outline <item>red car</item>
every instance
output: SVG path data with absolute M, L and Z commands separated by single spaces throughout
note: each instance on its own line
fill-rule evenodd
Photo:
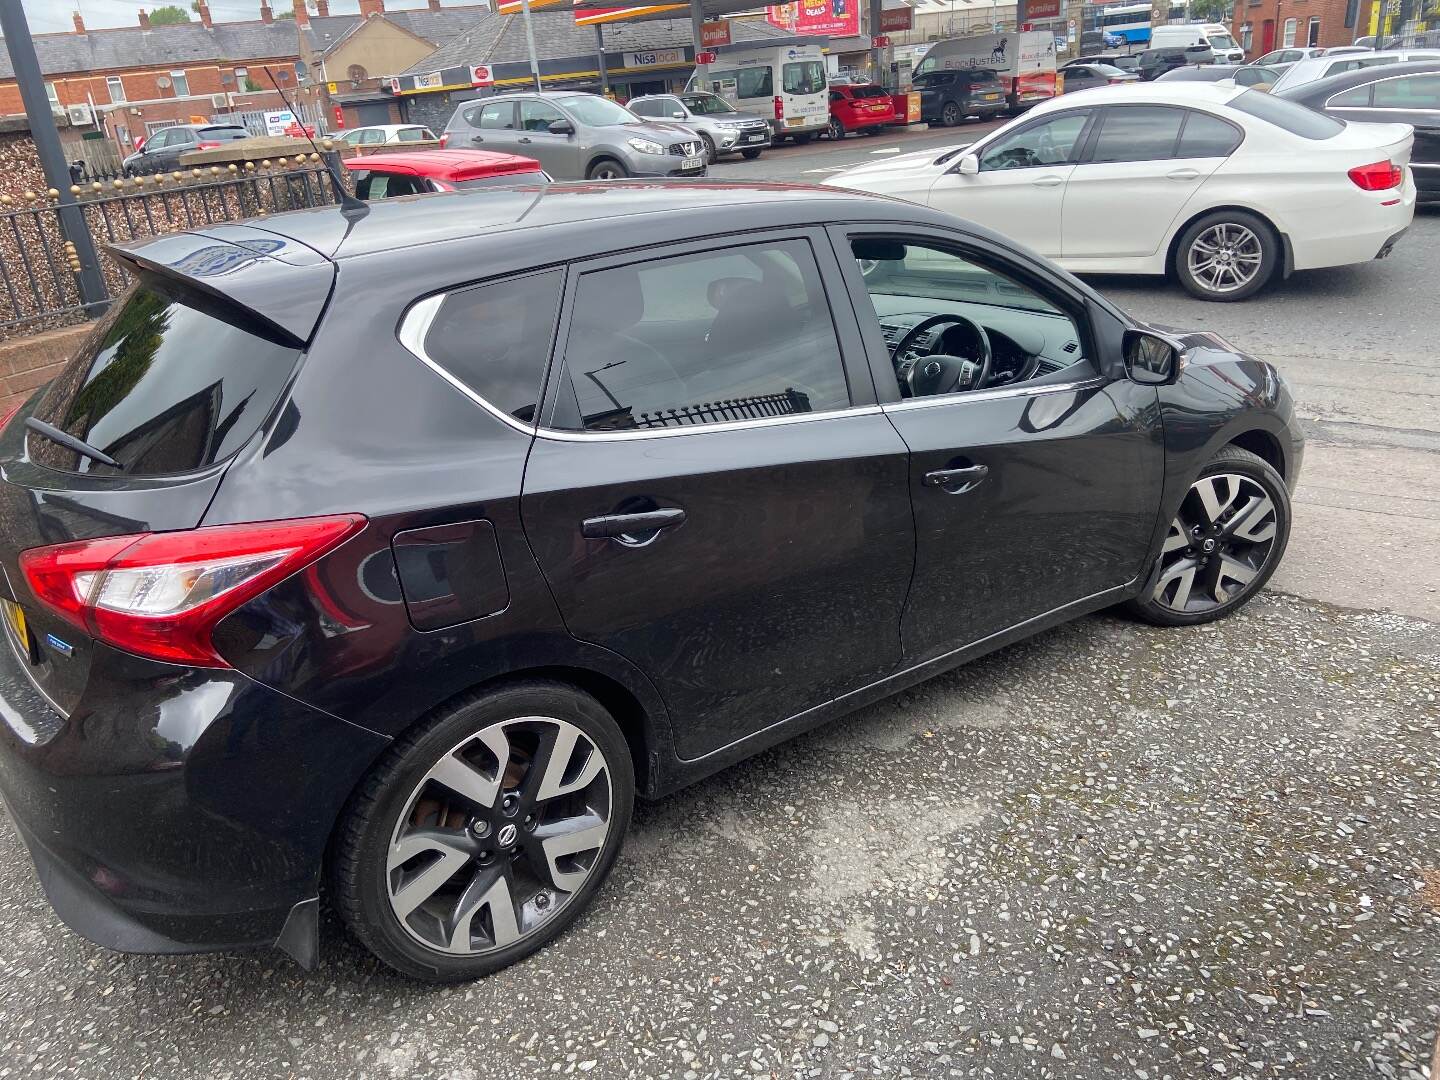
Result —
M 842 139 L 848 131 L 875 133 L 880 127 L 895 122 L 893 105 L 889 92 L 879 86 L 868 84 L 837 84 L 829 86 L 829 135 L 831 139 Z
M 512 154 L 463 149 L 446 149 L 374 154 L 346 159 L 342 164 L 356 176 L 356 194 L 362 201 L 424 193 L 520 183 L 549 182 L 550 178 L 534 159 Z

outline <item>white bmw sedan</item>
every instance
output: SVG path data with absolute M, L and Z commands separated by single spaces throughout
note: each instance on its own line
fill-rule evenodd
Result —
M 1149 83 L 1083 90 L 1042 104 L 970 145 L 893 157 L 835 174 L 824 183 L 920 202 L 992 228 L 1079 273 L 1174 274 L 1190 293 L 1207 300 L 1241 300 L 1261 289 L 1276 273 L 1357 263 L 1385 256 L 1412 221 L 1417 193 L 1408 165 L 1414 133 L 1409 125 L 1346 123 L 1256 90 L 1204 83 Z

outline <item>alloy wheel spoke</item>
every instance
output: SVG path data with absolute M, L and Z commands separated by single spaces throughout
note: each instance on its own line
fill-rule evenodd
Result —
M 502 947 L 518 939 L 520 935 L 519 918 L 516 911 L 508 873 L 498 871 L 492 874 L 477 875 L 457 899 L 450 923 L 447 941 L 449 951 L 463 954 L 472 951 L 473 925 L 475 917 L 483 910 L 489 909 L 495 947 Z
M 1217 603 L 1223 603 L 1230 599 L 1230 594 L 1225 588 L 1225 581 L 1232 581 L 1243 587 L 1256 577 L 1256 570 L 1247 564 L 1228 555 L 1222 555 L 1215 562 L 1215 578 L 1212 594 Z
M 1223 475 L 1203 478 L 1195 483 L 1192 488 L 1199 501 L 1207 523 L 1211 525 L 1218 524 L 1221 516 L 1234 501 L 1238 493 L 1238 487 L 1230 476 Z M 1224 485 L 1222 490 L 1221 481 Z
M 495 756 L 499 764 L 495 776 L 486 775 L 460 756 L 459 750 L 446 755 L 427 773 L 427 779 L 432 780 L 480 807 L 492 809 L 498 798 L 510 753 L 509 740 L 499 728 L 492 728 L 481 734 L 480 740 Z
M 591 783 L 604 767 L 603 759 L 597 749 L 586 740 L 581 748 L 581 733 L 573 726 L 557 732 L 536 795 L 537 801 L 545 801 L 582 790 Z M 579 746 L 587 756 L 577 774 L 569 782 L 565 779 Z
M 1276 529 L 1276 524 L 1273 518 L 1274 505 L 1269 496 L 1262 494 L 1250 500 L 1226 525 L 1223 531 L 1223 535 L 1253 543 L 1260 543 L 1273 539 Z
M 433 837 L 425 834 L 411 834 L 393 846 L 388 859 L 392 872 L 417 855 L 432 851 L 438 852 L 439 856 L 398 889 L 392 891 L 391 902 L 398 917 L 403 921 L 458 873 L 470 860 L 470 852 L 457 847 L 439 844 Z
M 1190 541 L 1188 527 L 1182 518 L 1178 517 L 1171 523 L 1162 547 L 1162 555 L 1169 554 L 1177 550 L 1183 549 L 1189 545 Z
M 1176 610 L 1183 610 L 1188 602 L 1190 597 L 1199 564 L 1194 560 L 1183 560 L 1167 568 L 1162 573 L 1153 593 L 1156 600 Z M 1173 584 L 1174 592 L 1170 599 L 1166 602 L 1165 595 Z
M 545 869 L 552 884 L 561 891 L 572 892 L 579 888 L 589 874 L 589 868 L 574 870 L 561 869 L 559 860 L 600 848 L 605 841 L 608 831 L 608 823 L 590 818 L 569 819 L 580 827 L 558 829 L 550 824 L 536 832 L 545 860 Z M 578 824 L 587 821 L 592 823 Z

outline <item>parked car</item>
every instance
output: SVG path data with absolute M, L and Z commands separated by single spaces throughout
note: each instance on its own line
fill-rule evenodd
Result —
M 357 197 L 366 201 L 410 195 L 475 188 L 551 182 L 537 160 L 516 155 L 476 150 L 446 149 L 411 152 L 386 152 L 347 159 L 342 163 L 354 177 Z
M 537 159 L 548 174 L 559 179 L 611 179 L 632 176 L 704 176 L 708 162 L 704 141 L 694 129 L 676 122 L 646 121 L 621 105 L 598 95 L 580 92 L 548 91 L 507 94 L 461 104 L 452 115 L 441 142 L 442 147 L 469 147 L 519 154 Z
M 984 121 L 1000 116 L 1007 110 L 1006 96 L 999 76 L 991 69 L 933 70 L 915 77 L 912 86 L 920 93 L 922 118 L 926 122 L 952 127 L 971 116 Z
M 874 134 L 895 121 L 895 108 L 889 91 L 874 84 L 832 84 L 829 89 L 830 117 L 829 137 L 836 140 L 841 139 L 849 132 Z
M 1156 79 L 1170 83 L 1181 81 L 1196 82 L 1227 82 L 1239 86 L 1268 91 L 1278 80 L 1279 74 L 1271 69 L 1252 65 L 1232 66 L 1207 65 L 1203 66 L 1184 66 L 1161 74 Z
M 1122 35 L 1100 30 L 1081 31 L 1080 38 L 1080 55 L 1084 57 L 1104 52 L 1105 50 L 1124 46 L 1125 40 Z
M 1111 52 L 1086 56 L 1072 60 L 1061 66 L 1062 71 L 1073 65 L 1103 64 L 1117 68 L 1128 73 L 1138 74 L 1140 54 Z
M 1300 60 L 1326 55 L 1331 50 L 1315 47 L 1289 48 L 1273 50 L 1250 62 L 1250 66 L 1266 67 L 1281 73 Z
M 1334 54 L 1298 61 L 1285 71 L 1275 85 L 1274 90 L 1288 89 L 1331 76 L 1359 69 L 1383 66 L 1417 60 L 1440 60 L 1440 49 L 1396 49 L 1378 52 Z
M 1267 93 L 1225 85 L 1163 81 L 1072 93 L 961 148 L 901 155 L 832 174 L 824 183 L 911 199 L 994 228 L 1076 272 L 1174 275 L 1191 294 L 1207 300 L 1239 300 L 1251 296 L 1279 273 L 1369 261 L 1387 255 L 1412 221 L 1416 195 L 1407 164 L 1413 139 L 1408 125 L 1343 123 Z
M 1361 69 L 1310 82 L 1279 92 L 1284 99 L 1315 109 L 1346 122 L 1397 122 L 1411 125 L 1414 130 L 1414 145 L 1409 163 L 1420 201 L 1440 201 L 1440 60 L 1427 60 Z
M 147 138 L 140 149 L 123 159 L 122 167 L 126 176 L 145 175 L 178 169 L 180 155 L 193 151 L 217 148 L 228 142 L 250 137 L 250 133 L 244 126 L 223 124 L 177 124 L 154 132 Z
M 1143 81 L 1153 81 L 1168 72 L 1187 66 L 1212 65 L 1214 61 L 1214 53 L 1206 46 L 1189 46 L 1191 47 L 1157 48 L 1148 49 L 1140 54 L 1136 72 Z
M 680 122 L 700 134 L 710 163 L 714 163 L 723 153 L 739 153 L 747 160 L 755 159 L 772 144 L 771 126 L 767 121 L 741 112 L 718 95 L 699 91 L 688 91 L 680 94 L 643 96 L 627 102 L 627 107 L 641 118 Z
M 1072 93 L 1079 90 L 1138 81 L 1139 75 L 1102 63 L 1068 63 L 1059 72 L 1061 93 Z
M 1258 593 L 1284 556 L 1304 444 L 1288 386 L 1276 369 L 1209 334 L 1153 330 L 1037 256 L 945 213 L 874 197 L 804 186 L 639 181 L 456 193 L 373 204 L 366 215 L 312 210 L 140 241 L 116 256 L 138 279 L 67 368 L 1 428 L 0 787 L 59 916 L 95 942 L 135 953 L 276 946 L 310 966 L 318 959 L 319 889 L 353 934 L 396 971 L 437 983 L 472 979 L 527 956 L 581 916 L 614 866 L 637 795 L 656 799 L 796 734 L 1055 624 L 1119 603 L 1159 626 L 1188 627 L 1232 614 Z
M 335 141 L 348 147 L 371 146 L 386 144 L 424 142 L 438 142 L 437 136 L 427 127 L 419 125 L 373 125 L 355 128 L 331 137 Z

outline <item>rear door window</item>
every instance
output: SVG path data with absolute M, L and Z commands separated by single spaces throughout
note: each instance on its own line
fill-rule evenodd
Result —
M 1387 79 L 1374 85 L 1373 103 L 1376 108 L 1390 108 L 1394 109 L 1440 111 L 1440 75 L 1430 74 Z
M 495 408 L 526 423 L 533 423 L 557 316 L 563 271 L 553 270 L 459 290 L 446 295 L 422 343 L 426 356 L 457 382 Z
M 1161 106 L 1128 106 L 1107 109 L 1102 117 L 1102 123 L 1091 154 L 1090 163 L 1117 163 L 1161 160 L 1173 157 L 1185 112 L 1179 109 Z
M 242 310 L 184 289 L 162 278 L 147 275 L 113 307 L 89 342 L 48 390 L 33 415 L 99 448 L 125 466 L 121 473 L 32 433 L 27 436 L 28 454 L 39 464 L 62 471 L 129 476 L 178 474 L 219 462 L 233 455 L 256 431 L 274 407 L 301 354 L 299 346 Z
M 850 401 L 837 335 L 811 247 L 804 239 L 786 239 L 591 271 L 579 277 L 564 356 L 565 378 L 561 384 L 554 427 L 598 431 L 683 427 L 847 408 Z
M 1184 158 L 1198 158 L 1225 157 L 1232 153 L 1242 140 L 1242 134 L 1236 127 L 1225 121 L 1205 113 L 1191 111 L 1187 114 L 1176 157 Z

